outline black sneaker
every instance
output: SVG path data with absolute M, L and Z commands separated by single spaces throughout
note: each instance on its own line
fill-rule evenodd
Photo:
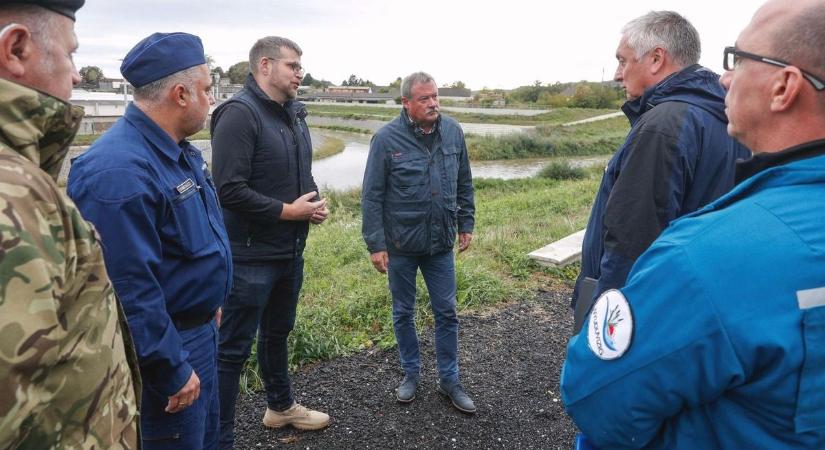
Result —
M 439 381 L 437 385 L 437 391 L 442 394 L 448 396 L 454 407 L 465 413 L 471 414 L 475 413 L 476 408 L 472 400 L 465 392 L 461 384 L 459 383 L 449 386 Z
M 419 378 L 408 375 L 405 375 L 398 387 L 396 391 L 396 397 L 399 402 L 404 403 L 410 403 L 415 399 L 415 395 L 417 387 L 419 382 Z

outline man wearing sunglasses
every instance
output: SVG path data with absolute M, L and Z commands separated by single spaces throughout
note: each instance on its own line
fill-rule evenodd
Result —
M 570 342 L 562 377 L 562 395 L 569 414 L 596 445 L 606 448 L 724 449 L 729 448 L 804 449 L 825 448 L 825 270 L 825 94 L 821 80 L 825 79 L 825 0 L 771 1 L 759 9 L 734 46 L 724 50 L 726 73 L 722 76 L 729 133 L 753 150 L 754 156 L 736 166 L 736 186 L 727 194 L 698 211 L 674 222 L 638 260 L 623 289 L 608 291 L 598 299 L 583 332 Z
M 287 338 L 294 325 L 298 300 L 303 278 L 303 253 L 310 223 L 321 224 L 328 215 L 326 200 L 320 200 L 311 170 L 312 148 L 304 105 L 295 100 L 304 73 L 300 58 L 303 52 L 296 43 L 286 38 L 272 36 L 259 39 L 249 52 L 250 73 L 242 90 L 215 110 L 211 122 L 214 174 L 229 237 L 234 265 L 233 288 L 224 308 L 219 344 L 218 365 L 220 383 L 221 425 L 220 449 L 232 449 L 235 405 L 241 371 L 250 354 L 253 341 L 257 335 L 257 355 L 267 395 L 267 407 L 263 419 L 264 425 L 270 427 L 292 426 L 296 428 L 313 430 L 326 427 L 330 420 L 328 414 L 310 410 L 295 402 L 288 370 Z
M 572 299 L 577 312 L 577 327 L 593 300 L 606 290 L 623 286 L 634 262 L 672 220 L 695 210 L 722 195 L 732 187 L 735 160 L 750 157 L 749 151 L 727 135 L 723 100 L 724 92 L 718 83 L 718 75 L 697 64 L 700 54 L 700 43 L 697 31 L 685 18 L 672 11 L 653 11 L 630 22 L 624 27 L 616 55 L 618 62 L 615 79 L 624 86 L 628 100 L 622 108 L 633 126 L 624 143 L 609 162 L 593 207 L 583 244 L 581 273 Z

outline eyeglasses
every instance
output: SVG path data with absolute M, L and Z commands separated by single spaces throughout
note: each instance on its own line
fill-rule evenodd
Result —
M 825 90 L 825 82 L 798 67 L 784 61 L 773 58 L 770 58 L 747 52 L 739 50 L 734 47 L 725 47 L 724 54 L 723 66 L 726 71 L 733 71 L 738 64 L 740 58 L 744 58 L 749 59 L 779 67 L 797 67 L 805 79 L 809 81 L 817 91 L 821 91 Z
M 285 64 L 296 74 L 303 75 L 304 71 L 304 69 L 300 63 L 298 62 L 286 62 Z M 282 61 L 282 60 L 275 58 L 267 57 L 263 58 L 268 59 L 274 61 Z

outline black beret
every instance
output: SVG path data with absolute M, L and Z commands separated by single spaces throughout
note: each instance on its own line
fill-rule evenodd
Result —
M 74 21 L 75 19 L 75 12 L 83 6 L 86 0 L 30 0 L 26 1 L 14 0 L 0 0 L 0 6 L 11 5 L 30 5 L 39 6 L 48 9 L 65 16 Z

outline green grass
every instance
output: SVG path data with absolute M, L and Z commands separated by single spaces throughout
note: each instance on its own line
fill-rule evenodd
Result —
M 527 125 L 557 125 L 610 113 L 617 111 L 613 109 L 567 108 L 557 108 L 545 113 L 534 116 L 508 115 L 490 115 L 486 114 L 444 111 L 446 114 L 461 122 L 474 123 Z M 307 108 L 311 115 L 357 120 L 390 120 L 398 116 L 401 106 L 394 108 L 345 104 L 339 105 L 313 104 L 308 102 Z
M 612 153 L 622 144 L 630 127 L 625 118 L 614 118 L 605 120 L 573 126 L 541 126 L 531 133 L 523 133 L 497 137 L 467 136 L 467 143 L 470 160 L 492 160 L 519 159 L 537 157 L 578 156 L 600 155 Z
M 330 125 L 312 125 L 311 128 L 323 129 L 327 130 L 353 133 L 366 134 L 373 134 L 374 132 L 369 129 L 348 126 Z
M 600 175 L 600 170 L 587 170 L 582 180 L 559 180 L 540 178 L 507 181 L 486 179 L 476 180 L 476 230 L 471 248 L 456 257 L 458 310 L 477 309 L 494 304 L 531 298 L 536 289 L 551 284 L 572 282 L 577 272 L 577 266 L 560 269 L 543 268 L 528 258 L 527 253 L 584 227 Z M 326 192 L 331 213 L 326 223 L 311 228 L 305 252 L 305 277 L 295 328 L 290 337 L 290 364 L 293 369 L 305 364 L 375 347 L 386 349 L 395 346 L 391 317 L 391 302 L 386 276 L 374 271 L 361 236 L 359 191 L 340 193 Z M 433 320 L 425 287 L 419 275 L 417 302 L 418 326 L 431 325 Z M 260 389 L 260 381 L 254 371 L 258 364 L 252 355 L 242 382 L 246 389 Z
M 313 160 L 316 160 L 326 158 L 342 152 L 345 148 L 345 142 L 338 138 L 330 136 L 324 136 L 322 143 L 318 147 L 313 150 Z
M 559 180 L 565 180 L 580 179 L 586 177 L 586 172 L 584 168 L 572 167 L 567 161 L 554 161 L 544 166 L 537 175 L 538 177 Z

